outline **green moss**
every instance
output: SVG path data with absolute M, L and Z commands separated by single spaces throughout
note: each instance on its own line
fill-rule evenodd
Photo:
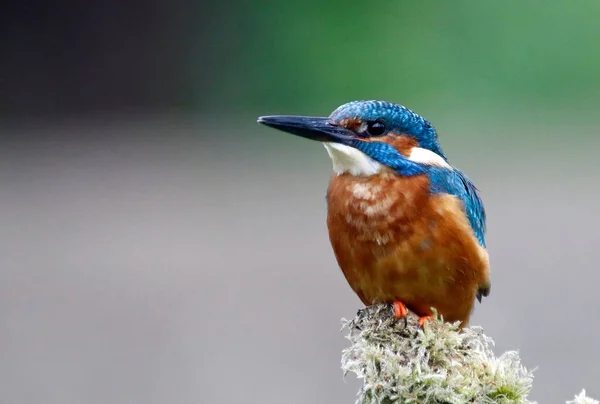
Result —
M 523 367 L 516 352 L 508 352 L 496 358 L 492 351 L 493 342 L 478 326 L 459 330 L 458 324 L 448 324 L 437 318 L 426 323 L 424 331 L 418 327 L 416 315 L 411 315 L 407 326 L 393 318 L 391 306 L 377 305 L 361 310 L 353 321 L 345 321 L 344 327 L 349 331 L 348 338 L 352 345 L 343 352 L 342 367 L 345 373 L 354 372 L 364 383 L 357 400 L 357 404 L 385 403 L 529 403 L 527 398 L 533 381 L 532 373 Z
M 519 393 L 513 390 L 512 386 L 508 386 L 504 385 L 499 387 L 488 395 L 490 398 L 496 400 L 503 399 L 511 401 L 517 401 L 520 397 Z
M 393 318 L 393 311 L 390 305 L 376 305 L 359 311 L 356 317 L 350 321 L 344 320 L 351 346 L 343 351 L 342 368 L 345 374 L 352 372 L 364 382 L 356 400 L 356 404 L 462 404 L 466 403 L 487 404 L 529 404 L 528 395 L 532 387 L 533 373 L 522 366 L 518 353 L 512 350 L 496 357 L 491 349 L 493 342 L 480 327 L 471 327 L 460 330 L 457 324 L 446 323 L 437 317 L 425 324 L 425 330 L 418 328 L 418 318 L 411 313 L 407 326 Z M 566 404 L 600 404 L 599 402 L 586 396 L 584 391 Z

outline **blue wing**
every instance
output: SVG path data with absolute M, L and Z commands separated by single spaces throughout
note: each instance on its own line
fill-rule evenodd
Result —
M 477 188 L 463 173 L 456 169 L 449 169 L 441 167 L 430 166 L 427 170 L 430 178 L 431 186 L 431 193 L 445 193 L 453 195 L 459 198 L 463 203 L 466 215 L 481 246 L 485 247 L 486 215 L 484 207 Z

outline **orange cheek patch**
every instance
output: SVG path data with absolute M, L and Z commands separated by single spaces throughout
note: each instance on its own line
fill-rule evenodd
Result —
M 361 138 L 362 141 L 369 142 L 379 142 L 386 143 L 390 145 L 396 149 L 399 153 L 405 157 L 409 157 L 413 148 L 418 146 L 418 142 L 414 137 L 401 134 L 389 134 L 383 137 L 367 138 Z
M 418 147 L 418 142 L 414 137 L 403 134 L 391 134 L 383 138 L 385 142 L 391 145 L 401 154 L 406 157 L 410 156 L 411 151 L 414 147 Z

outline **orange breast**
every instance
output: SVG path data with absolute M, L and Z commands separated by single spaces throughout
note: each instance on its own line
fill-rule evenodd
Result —
M 366 305 L 382 302 L 401 301 L 410 309 L 421 316 L 432 314 L 431 307 L 435 307 L 446 320 L 468 322 L 478 288 L 489 283 L 489 265 L 487 251 L 479 245 L 462 209 L 461 201 L 450 195 L 430 195 L 428 176 L 400 177 L 388 169 L 377 175 L 369 177 L 357 177 L 346 174 L 332 176 L 327 195 L 328 207 L 328 226 L 330 238 L 336 258 L 351 287 Z

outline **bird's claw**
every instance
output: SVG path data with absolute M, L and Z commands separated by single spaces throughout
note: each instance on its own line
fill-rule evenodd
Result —
M 406 328 L 407 324 L 407 321 L 408 311 L 405 305 L 400 301 L 394 301 L 393 304 L 394 313 L 394 317 L 397 319 L 404 319 L 404 325 Z

